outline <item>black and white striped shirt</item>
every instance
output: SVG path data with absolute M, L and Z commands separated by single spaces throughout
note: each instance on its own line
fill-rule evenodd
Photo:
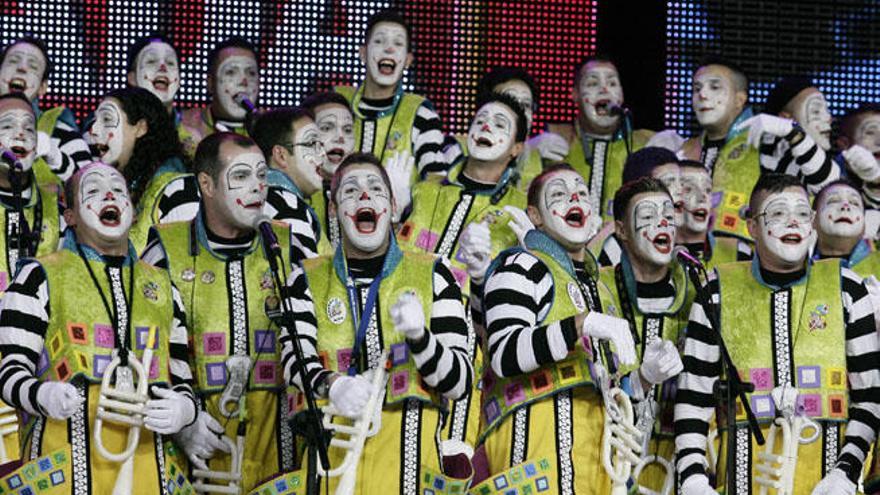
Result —
M 847 268 L 841 268 L 841 297 L 844 309 L 846 344 L 846 361 L 849 380 L 849 420 L 846 427 L 845 440 L 836 464 L 854 481 L 858 479 L 863 463 L 880 424 L 880 344 L 875 327 L 873 308 L 868 293 L 859 276 Z M 692 305 L 683 352 L 684 371 L 679 376 L 675 410 L 677 468 L 681 481 L 691 476 L 705 476 L 706 440 L 710 418 L 714 414 L 716 404 L 713 388 L 721 373 L 720 353 L 715 331 L 711 327 L 704 308 L 698 300 Z M 718 273 L 713 270 L 707 288 L 715 304 L 720 302 Z
M 762 173 L 776 172 L 796 176 L 804 183 L 811 195 L 815 194 L 825 185 L 840 178 L 840 168 L 833 160 L 832 155 L 819 147 L 807 133 L 795 146 L 791 146 L 787 139 L 769 134 L 763 134 L 759 150 Z
M 50 161 L 50 169 L 63 182 L 73 175 L 78 169 L 93 161 L 90 149 L 77 127 L 72 113 L 68 109 L 64 109 L 56 121 L 50 137 L 50 153 L 53 157 Z
M 434 266 L 433 281 L 433 303 L 431 309 L 429 328 L 423 340 L 417 342 L 406 340 L 418 370 L 425 383 L 448 399 L 459 399 L 471 390 L 473 381 L 473 369 L 467 353 L 467 327 L 460 289 L 446 260 L 441 258 Z M 282 346 L 281 362 L 287 382 L 301 388 L 300 367 L 305 365 L 308 378 L 313 386 L 330 372 L 320 364 L 317 349 L 318 330 L 314 304 L 305 272 L 301 267 L 295 267 L 288 280 L 288 288 L 298 335 L 306 361 L 298 364 L 293 353 L 290 332 L 284 327 L 280 338 Z M 352 272 L 356 287 L 360 289 L 370 284 L 378 270 L 367 270 L 359 274 Z M 376 312 L 384 305 L 391 305 L 397 301 L 378 300 L 376 307 Z M 393 328 L 380 328 L 378 332 L 395 332 Z M 380 269 L 384 257 L 374 259 Z M 361 297 L 360 304 L 362 312 L 365 301 Z M 350 267 L 353 260 L 349 260 Z

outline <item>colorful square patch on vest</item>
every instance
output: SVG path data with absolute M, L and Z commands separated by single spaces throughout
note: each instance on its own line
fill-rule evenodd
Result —
M 505 387 L 504 394 L 506 405 L 509 406 L 519 403 L 525 400 L 526 396 L 523 385 L 517 382 L 510 382 Z
M 433 252 L 434 248 L 439 240 L 439 235 L 426 229 L 422 229 L 419 233 L 416 239 L 415 243 L 416 247 L 420 248 L 426 251 Z
M 460 288 L 467 288 L 467 281 L 468 275 L 466 271 L 454 266 L 449 266 L 451 267 L 451 271 L 458 284 Z
M 762 395 L 752 394 L 750 401 L 752 410 L 756 417 L 774 417 L 775 411 L 775 406 L 771 396 L 769 395 Z
M 483 405 L 483 409 L 484 415 L 488 423 L 492 422 L 500 416 L 501 411 L 496 399 L 492 398 Z
M 734 192 L 727 192 L 724 196 L 724 207 L 730 209 L 734 210 L 738 210 L 745 205 L 747 200 L 746 195 L 740 193 Z
M 215 332 L 213 333 L 205 333 L 203 336 L 203 352 L 207 355 L 224 355 L 227 353 L 226 338 L 226 333 Z
M 102 378 L 104 375 L 104 373 L 111 360 L 111 356 L 107 355 L 94 355 L 93 362 L 93 373 L 95 377 Z
M 408 346 L 404 343 L 400 343 L 391 345 L 391 351 L 390 356 L 392 361 L 392 365 L 396 366 L 404 364 L 408 361 Z
M 737 216 L 726 212 L 721 214 L 720 225 L 724 230 L 736 230 L 739 224 L 740 220 Z
M 827 374 L 827 386 L 834 389 L 842 390 L 846 390 L 846 371 L 844 368 L 836 367 L 831 367 L 826 370 Z
M 716 210 L 720 205 L 722 201 L 724 195 L 722 191 L 715 191 L 710 194 L 711 207 Z
M 85 345 L 89 344 L 87 326 L 83 323 L 67 323 L 67 332 L 71 342 L 78 344 Z
M 832 394 L 828 396 L 828 408 L 829 416 L 837 418 L 843 418 L 847 415 L 846 400 L 844 394 Z
M 227 372 L 226 367 L 224 363 L 209 363 L 205 365 L 206 379 L 208 385 L 216 386 L 221 385 L 225 385 L 227 378 L 226 374 Z
M 816 417 L 822 416 L 822 396 L 819 394 L 802 394 L 797 396 L 796 407 L 798 411 L 802 411 L 805 416 Z
M 571 361 L 567 363 L 561 363 L 557 367 L 560 380 L 563 385 L 573 382 L 578 381 L 582 378 L 580 371 L 577 365 Z
M 255 348 L 257 353 L 275 354 L 276 344 L 275 346 L 276 337 L 275 332 L 271 330 L 255 330 Z
M 408 221 L 403 224 L 400 229 L 397 235 L 398 239 L 404 242 L 410 239 L 415 229 L 413 223 Z
M 115 347 L 115 339 L 113 327 L 110 325 L 99 323 L 95 323 L 93 327 L 95 344 L 99 347 L 111 349 Z
M 409 372 L 405 370 L 394 372 L 391 376 L 391 392 L 392 396 L 401 396 L 409 390 Z
M 821 368 L 818 366 L 799 366 L 797 369 L 797 386 L 800 388 L 821 388 Z
M 254 367 L 254 382 L 261 384 L 272 384 L 276 383 L 277 371 L 277 363 L 273 361 L 257 361 Z
M 150 336 L 150 332 L 156 327 L 150 327 L 138 326 L 135 328 L 136 344 L 136 349 L 141 350 L 145 349 Z M 159 336 L 159 330 L 155 328 L 156 336 L 153 343 L 153 350 L 158 349 L 159 341 L 158 334 Z
M 542 393 L 551 389 L 553 385 L 552 374 L 549 369 L 542 369 L 532 374 L 529 378 L 533 392 L 536 394 Z
M 756 390 L 769 390 L 773 388 L 773 380 L 771 368 L 753 368 L 749 370 L 749 375 L 748 380 L 754 385 Z
M 337 350 L 337 362 L 338 370 L 345 372 L 351 366 L 352 356 L 352 349 L 347 348 Z
M 41 353 L 38 363 L 37 376 L 42 375 L 45 371 L 49 369 L 50 363 L 49 356 L 47 350 L 44 348 Z
M 70 378 L 71 374 L 71 370 L 67 358 L 64 358 L 54 366 L 54 370 L 57 377 L 59 381 L 65 381 Z
M 506 476 L 502 474 L 493 479 L 493 484 L 496 490 L 500 490 L 508 487 L 509 485 Z

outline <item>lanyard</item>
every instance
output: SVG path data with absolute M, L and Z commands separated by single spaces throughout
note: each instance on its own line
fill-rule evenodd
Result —
M 114 345 L 119 351 L 119 356 L 123 366 L 127 365 L 128 352 L 130 345 L 130 331 L 132 318 L 134 277 L 134 261 L 129 264 L 130 280 L 127 303 L 128 309 L 128 316 L 126 322 L 126 332 L 123 340 L 119 334 L 119 330 L 118 311 L 113 312 L 101 286 L 80 245 L 76 244 L 78 255 L 83 262 L 90 276 L 92 282 L 99 294 L 107 315 L 111 320 L 114 331 Z M 120 269 L 120 278 L 123 288 L 123 298 L 125 297 L 124 292 L 124 279 Z
M 360 349 L 366 339 L 366 333 L 378 295 L 378 292 L 382 279 L 381 271 L 370 284 L 367 297 L 362 315 L 358 310 L 359 306 L 359 297 L 358 290 L 353 281 L 350 275 L 349 276 L 346 285 L 355 331 L 355 338 L 352 350 L 353 355 L 347 372 L 349 376 L 354 376 L 358 372 L 358 367 L 357 363 Z

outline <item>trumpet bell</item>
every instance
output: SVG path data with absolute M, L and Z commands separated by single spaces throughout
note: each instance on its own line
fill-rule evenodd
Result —
M 232 463 L 228 471 L 220 471 L 196 469 L 192 469 L 192 475 L 197 479 L 191 484 L 198 494 L 214 493 L 238 495 L 241 491 L 242 468 L 244 449 L 244 436 L 239 437 L 237 442 L 233 442 L 230 438 L 224 435 L 221 439 L 227 446 L 230 450 L 230 454 Z

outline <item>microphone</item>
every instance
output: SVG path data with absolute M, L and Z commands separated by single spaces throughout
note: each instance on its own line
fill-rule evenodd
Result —
M 256 111 L 256 107 L 253 102 L 249 99 L 245 93 L 237 93 L 233 98 L 236 103 L 245 109 L 248 114 L 251 114 Z
M 613 116 L 624 116 L 629 113 L 629 109 L 621 104 L 622 105 L 614 104 L 610 104 L 608 107 L 608 113 Z
M 23 167 L 19 160 L 17 155 L 10 150 L 4 147 L 0 146 L 0 162 L 2 162 L 11 168 L 17 170 L 21 170 Z
M 272 220 L 268 215 L 261 213 L 255 219 L 253 225 L 254 229 L 259 232 L 268 256 L 268 254 L 280 254 L 280 245 L 276 235 L 272 227 Z
M 680 245 L 673 248 L 673 254 L 676 259 L 680 262 L 686 266 L 692 267 L 699 271 L 703 271 L 704 269 L 703 264 L 695 257 L 688 251 L 686 247 Z

